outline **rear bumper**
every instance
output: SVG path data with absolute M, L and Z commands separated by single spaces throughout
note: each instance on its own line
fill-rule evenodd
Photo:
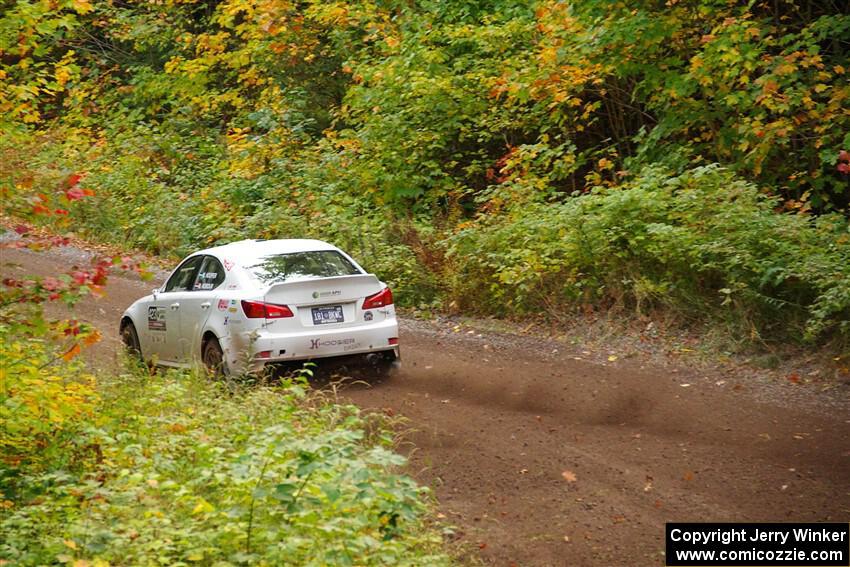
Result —
M 391 344 L 389 339 L 398 339 L 398 325 L 396 319 L 376 323 L 332 329 L 314 329 L 293 333 L 273 333 L 266 330 L 255 331 L 251 337 L 239 337 L 250 346 L 242 352 L 241 356 L 234 352 L 233 360 L 228 360 L 230 368 L 250 371 L 257 371 L 267 364 L 274 363 L 366 354 L 375 352 L 394 351 L 398 354 L 397 344 Z

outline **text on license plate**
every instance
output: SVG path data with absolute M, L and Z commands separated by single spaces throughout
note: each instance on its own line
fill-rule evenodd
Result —
M 314 325 L 326 324 L 342 322 L 344 321 L 342 306 L 330 306 L 326 307 L 312 307 L 312 317 Z

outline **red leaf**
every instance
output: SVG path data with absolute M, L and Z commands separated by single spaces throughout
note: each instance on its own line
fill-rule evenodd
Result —
M 78 200 L 85 196 L 84 190 L 83 190 L 75 186 L 65 192 L 65 196 L 69 201 L 73 201 Z
M 58 215 L 68 215 L 69 213 L 67 210 L 63 209 L 55 209 L 54 213 Z
M 839 153 L 839 161 L 850 161 L 850 152 L 849 152 L 845 150 L 841 150 Z
M 80 271 L 74 271 L 71 275 L 75 282 L 79 285 L 84 285 L 88 280 L 90 275 L 86 272 Z
M 840 172 L 846 174 L 850 173 L 850 165 L 848 165 L 848 163 L 841 162 L 843 163 L 838 164 L 837 168 L 836 169 Z
M 796 373 L 792 373 L 787 376 L 788 381 L 794 383 L 798 383 L 800 380 L 800 375 Z
M 72 188 L 77 185 L 82 178 L 81 174 L 74 173 L 76 174 L 71 174 L 67 180 L 67 185 Z
M 20 235 L 24 235 L 26 234 L 31 230 L 29 226 L 22 224 L 17 225 L 13 228 L 15 232 Z
M 59 288 L 63 283 L 57 279 L 53 277 L 46 277 L 42 282 L 42 286 L 48 291 L 54 291 Z

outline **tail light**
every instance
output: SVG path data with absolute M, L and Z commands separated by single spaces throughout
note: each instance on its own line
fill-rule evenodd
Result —
M 269 319 L 293 317 L 294 315 L 288 306 L 284 305 L 273 304 L 256 301 L 241 300 L 241 306 L 247 318 L 265 318 Z
M 362 309 L 371 309 L 393 304 L 393 294 L 388 286 L 381 291 L 365 299 L 363 304 Z

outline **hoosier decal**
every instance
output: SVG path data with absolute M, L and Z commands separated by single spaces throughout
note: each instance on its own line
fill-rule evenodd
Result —
M 337 346 L 342 346 L 346 348 L 343 350 L 349 350 L 356 342 L 354 338 L 334 339 L 310 339 L 310 351 L 324 347 Z

